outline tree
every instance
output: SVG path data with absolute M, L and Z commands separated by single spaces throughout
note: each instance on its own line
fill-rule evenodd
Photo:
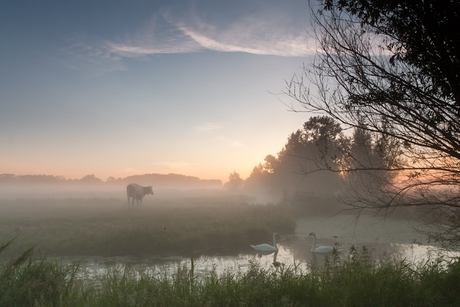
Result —
M 321 161 L 321 165 L 329 169 L 336 165 L 338 161 L 340 161 L 342 157 L 342 152 L 344 147 L 348 146 L 348 142 L 342 133 L 342 129 L 339 122 L 328 116 L 314 116 L 304 123 L 304 138 L 305 142 L 310 148 L 308 155 L 311 160 L 317 155 Z
M 111 176 L 109 176 L 106 181 L 108 183 L 115 182 L 117 179 L 115 177 Z
M 250 190 L 266 190 L 272 195 L 281 195 L 286 192 L 291 193 L 298 191 L 310 192 L 319 196 L 323 196 L 336 191 L 341 184 L 341 179 L 339 174 L 319 174 L 314 178 L 306 178 L 301 170 L 305 172 L 308 170 L 314 170 L 316 166 L 315 158 L 323 156 L 322 153 L 326 152 L 334 157 L 322 161 L 330 165 L 335 165 L 335 160 L 340 159 L 341 155 L 338 151 L 339 146 L 344 140 L 339 124 L 329 117 L 321 116 L 313 116 L 304 125 L 303 129 L 298 129 L 289 136 L 286 144 L 279 152 L 277 157 L 270 155 L 265 156 L 265 163 L 257 165 L 252 171 L 250 175 L 245 181 L 244 188 Z
M 385 183 L 369 187 L 366 194 L 357 188 L 353 197 L 344 198 L 348 203 L 358 208 L 373 208 L 389 212 L 396 208 L 406 207 L 429 208 L 432 223 L 440 228 L 430 236 L 446 245 L 460 245 L 460 126 L 460 6 L 460 2 L 453 0 L 398 1 L 392 0 L 322 0 L 318 11 L 312 6 L 313 24 L 313 34 L 317 39 L 319 51 L 313 64 L 305 68 L 302 74 L 293 77 L 287 88 L 287 95 L 299 102 L 306 110 L 326 114 L 344 125 L 371 133 L 376 141 L 373 154 L 381 151 L 381 163 L 368 165 L 360 161 L 354 164 L 343 164 L 332 172 L 348 172 L 381 171 L 394 174 Z M 392 150 L 390 144 L 398 145 Z
M 274 156 L 270 154 L 271 155 L 267 155 L 264 160 L 265 162 L 263 166 L 263 168 L 266 172 L 270 173 L 273 173 L 275 168 L 276 168 L 277 164 L 277 158 Z
M 349 140 L 344 136 L 339 122 L 328 116 L 314 116 L 304 123 L 303 136 L 303 142 L 305 147 L 303 159 L 309 162 L 303 164 L 301 169 L 303 174 L 316 172 L 319 168 L 332 169 L 338 169 L 343 158 L 343 148 L 349 147 Z M 319 173 L 317 172 L 314 177 L 304 176 L 303 180 L 308 187 L 309 190 L 316 194 L 324 196 L 336 193 L 343 183 L 343 179 L 339 173 Z
M 256 189 L 264 183 L 264 169 L 263 165 L 260 163 L 254 167 L 249 176 L 244 182 L 244 188 L 250 190 L 252 190 Z
M 87 175 L 77 181 L 81 182 L 79 183 L 96 184 L 102 183 L 102 180 L 94 176 L 96 175 L 93 174 L 89 174 L 91 175 Z
M 330 143 L 335 141 L 342 131 L 340 123 L 336 122 L 333 118 L 326 116 L 314 116 L 304 123 L 305 138 L 307 141 L 316 142 Z
M 223 186 L 231 190 L 237 190 L 242 187 L 244 181 L 236 171 L 235 171 L 229 175 L 229 181 Z

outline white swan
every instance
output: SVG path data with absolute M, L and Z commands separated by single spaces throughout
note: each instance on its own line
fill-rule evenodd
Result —
M 276 239 L 278 236 L 277 232 L 276 234 L 275 232 L 273 235 L 273 245 L 268 244 L 250 245 L 258 254 L 264 255 L 268 255 L 272 253 L 278 253 L 278 249 L 276 244 Z M 275 256 L 275 262 L 276 260 L 276 254 Z
M 344 250 L 342 249 L 336 249 L 335 247 L 329 246 L 324 246 L 316 247 L 316 236 L 315 232 L 312 232 L 308 235 L 313 237 L 313 243 L 311 251 L 318 254 L 332 254 L 334 251 L 335 249 L 337 252 L 341 252 Z

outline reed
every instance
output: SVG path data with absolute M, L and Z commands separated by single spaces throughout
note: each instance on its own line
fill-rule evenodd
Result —
M 442 306 L 458 306 L 460 302 L 460 259 L 447 260 L 440 258 L 428 261 L 415 267 L 404 261 L 392 262 L 379 262 L 371 261 L 364 251 L 351 250 L 349 259 L 343 260 L 333 257 L 323 265 L 316 267 L 302 265 L 262 268 L 256 260 L 250 260 L 249 269 L 232 271 L 228 270 L 221 274 L 212 271 L 204 276 L 196 276 L 194 272 L 194 262 L 178 265 L 173 275 L 152 274 L 145 270 L 140 270 L 128 265 L 122 270 L 112 270 L 88 281 L 83 273 L 84 269 L 77 263 L 66 265 L 44 259 L 35 261 L 32 257 L 33 249 L 26 251 L 0 267 L 0 306 Z M 7 248 L 11 243 L 7 243 L 1 246 Z

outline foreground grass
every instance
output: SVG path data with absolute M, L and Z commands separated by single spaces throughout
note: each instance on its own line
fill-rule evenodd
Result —
M 204 197 L 154 198 L 146 199 L 142 207 L 129 208 L 125 199 L 96 198 L 92 199 L 34 199 L 4 200 L 0 201 L 0 237 L 4 240 L 15 238 L 14 244 L 5 254 L 10 257 L 16 253 L 34 246 L 41 255 L 58 256 L 84 256 L 167 255 L 214 254 L 222 250 L 227 254 L 243 252 L 250 248 L 249 244 L 256 242 L 270 242 L 274 231 L 283 234 L 293 233 L 295 229 L 295 214 L 289 207 L 272 205 L 262 206 L 252 205 L 236 196 L 211 196 Z
M 253 261 L 247 271 L 227 271 L 220 275 L 214 272 L 198 277 L 194 274 L 193 259 L 189 266 L 179 265 L 172 276 L 154 275 L 128 267 L 123 271 L 113 271 L 89 280 L 81 277 L 82 269 L 78 264 L 66 265 L 45 260 L 32 260 L 33 248 L 0 267 L 0 306 L 460 306 L 460 260 L 445 261 L 441 259 L 428 262 L 415 268 L 404 262 L 372 263 L 366 255 L 352 250 L 347 260 L 333 259 L 320 267 L 304 269 L 299 266 L 264 269 Z M 0 250 L 6 249 L 10 242 L 3 245 Z

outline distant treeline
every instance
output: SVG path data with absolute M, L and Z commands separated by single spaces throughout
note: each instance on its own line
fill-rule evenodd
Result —
M 141 185 L 151 185 L 157 187 L 182 187 L 186 188 L 209 187 L 218 187 L 222 186 L 221 180 L 204 180 L 197 177 L 177 174 L 154 174 L 136 175 L 120 178 L 109 177 L 105 182 L 91 174 L 79 179 L 67 179 L 63 176 L 41 175 L 26 175 L 0 174 L 0 185 L 14 184 L 15 185 L 38 184 L 54 184 L 71 185 L 75 184 L 86 185 L 104 185 L 108 186 L 117 185 L 123 185 L 131 183 L 137 183 Z

